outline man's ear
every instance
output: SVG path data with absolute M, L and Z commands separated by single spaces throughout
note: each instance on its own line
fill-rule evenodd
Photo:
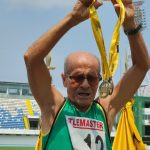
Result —
M 62 73 L 61 75 L 64 87 L 67 87 L 67 80 L 66 76 Z

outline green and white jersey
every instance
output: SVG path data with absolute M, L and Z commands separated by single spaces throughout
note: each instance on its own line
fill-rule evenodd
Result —
M 106 117 L 103 108 L 98 103 L 94 102 L 92 104 L 86 112 L 80 112 L 70 101 L 66 99 L 63 106 L 62 107 L 58 113 L 52 127 L 50 133 L 45 136 L 42 137 L 42 149 L 45 150 L 112 150 L 111 145 Z

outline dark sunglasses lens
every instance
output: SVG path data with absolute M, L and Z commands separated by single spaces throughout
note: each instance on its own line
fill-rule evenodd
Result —
M 88 83 L 92 85 L 97 84 L 98 81 L 99 83 L 99 79 L 100 80 L 98 76 L 90 75 L 85 76 L 83 75 L 77 75 L 75 76 L 70 76 L 70 79 L 73 81 L 77 82 L 81 84 L 85 79 L 87 79 Z
M 74 79 L 78 82 L 80 83 L 84 81 L 85 77 L 82 75 L 76 75 L 78 76 L 74 76 Z
M 98 77 L 90 75 L 89 76 L 88 74 L 87 79 L 90 84 L 96 84 L 98 81 L 99 80 Z

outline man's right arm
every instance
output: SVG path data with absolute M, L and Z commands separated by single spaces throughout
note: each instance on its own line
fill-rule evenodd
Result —
M 67 16 L 61 21 L 52 28 L 42 35 L 28 50 L 25 54 L 24 57 L 27 69 L 27 71 L 32 92 L 41 108 L 42 109 L 44 104 L 44 110 L 45 108 L 45 100 L 43 99 L 53 99 L 52 95 L 53 94 L 49 91 L 51 87 L 51 78 L 48 70 L 45 64 L 44 59 L 49 52 L 55 45 L 59 40 L 73 25 L 73 23 L 71 15 L 70 14 Z
M 71 14 L 65 17 L 65 18 L 52 28 L 49 30 L 38 39 L 28 50 L 25 54 L 24 57 L 26 65 L 28 77 L 29 82 L 32 93 L 38 104 L 40 106 L 42 118 L 42 131 L 46 133 L 49 129 L 49 128 L 52 124 L 56 114 L 62 104 L 64 100 L 64 98 L 63 97 L 51 83 L 51 77 L 47 68 L 45 64 L 44 59 L 49 52 L 54 46 L 61 37 L 73 26 Z M 52 120 L 51 122 L 49 121 Z

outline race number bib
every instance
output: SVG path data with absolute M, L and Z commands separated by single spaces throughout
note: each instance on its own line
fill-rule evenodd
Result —
M 105 133 L 104 126 L 103 122 L 93 119 L 82 117 L 80 117 L 66 116 L 66 120 L 68 128 L 72 143 L 73 147 L 74 150 L 105 150 L 106 148 Z

